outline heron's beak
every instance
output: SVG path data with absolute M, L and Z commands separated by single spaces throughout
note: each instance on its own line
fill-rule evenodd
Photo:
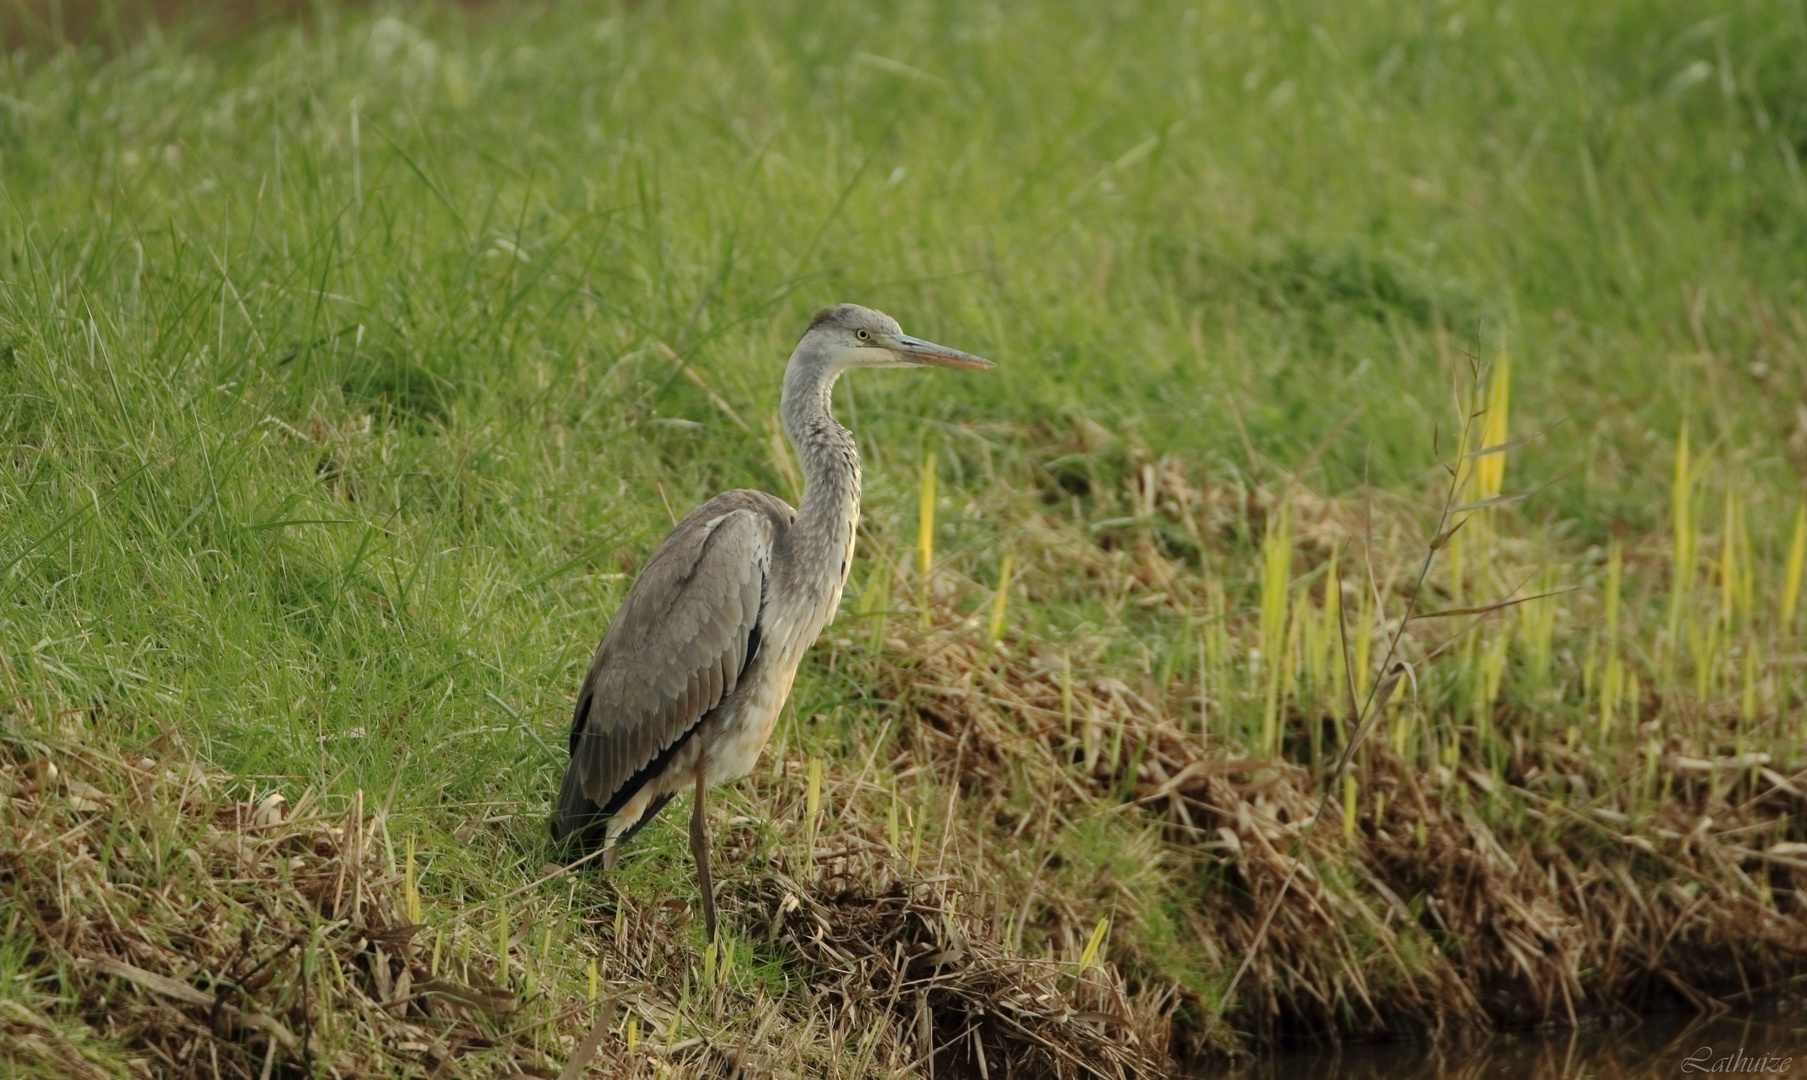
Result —
M 907 363 L 975 370 L 990 370 L 997 366 L 991 361 L 972 354 L 901 334 L 889 336 L 882 341 L 882 345 Z

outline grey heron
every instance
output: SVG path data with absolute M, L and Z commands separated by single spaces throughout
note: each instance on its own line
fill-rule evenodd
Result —
M 831 415 L 831 391 L 840 374 L 852 369 L 933 366 L 982 370 L 996 366 L 986 359 L 905 335 L 892 317 L 859 305 L 843 304 L 817 312 L 789 358 L 783 381 L 781 412 L 784 428 L 804 468 L 805 488 L 798 508 L 760 490 L 732 490 L 709 499 L 681 521 L 647 561 L 612 620 L 580 690 L 569 739 L 570 757 L 550 824 L 555 839 L 571 844 L 573 855 L 593 854 L 600 844 L 605 868 L 614 866 L 620 843 L 646 824 L 679 792 L 694 791 L 689 834 L 710 941 L 717 928 L 704 802 L 709 786 L 736 780 L 750 772 L 774 728 L 803 655 L 835 613 L 849 569 L 860 510 L 861 464 L 853 435 Z

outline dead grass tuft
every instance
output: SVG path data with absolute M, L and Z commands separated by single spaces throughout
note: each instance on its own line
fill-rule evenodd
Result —
M 876 1032 L 866 1054 L 890 1067 L 907 1066 L 937 1077 L 1035 1076 L 1040 1077 L 1146 1077 L 1166 1075 L 1167 1020 L 1151 1002 L 1132 1000 L 1114 967 L 1026 958 L 1013 952 L 999 934 L 996 921 L 973 913 L 972 899 L 952 874 L 871 888 L 886 870 L 883 858 L 833 857 L 834 871 L 807 885 L 779 872 L 763 881 L 763 902 L 780 939 L 813 969 L 812 993 L 831 1024 L 846 1031 Z
M 173 742 L 162 757 L 130 760 L 95 747 L 1 735 L 0 906 L 9 912 L 8 938 L 31 941 L 26 968 L 54 971 L 61 986 L 9 1001 L 0 1015 L 7 1059 L 30 1073 L 84 1077 L 118 1075 L 268 1077 L 434 1071 L 478 1049 L 510 1060 L 517 1071 L 553 1075 L 529 1045 L 504 1038 L 503 1028 L 517 994 L 482 962 L 435 965 L 431 950 L 406 920 L 383 816 L 356 800 L 341 812 L 306 794 L 290 806 L 278 792 L 242 799 L 229 794 L 229 778 L 191 763 Z

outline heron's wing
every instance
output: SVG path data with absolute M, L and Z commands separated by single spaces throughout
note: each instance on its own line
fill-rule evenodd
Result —
M 790 511 L 780 500 L 754 492 L 729 492 L 704 504 L 678 525 L 644 567 L 610 626 L 580 694 L 571 735 L 571 768 L 584 796 L 607 816 L 618 810 L 720 701 L 735 688 L 757 653 L 777 530 L 788 525 Z

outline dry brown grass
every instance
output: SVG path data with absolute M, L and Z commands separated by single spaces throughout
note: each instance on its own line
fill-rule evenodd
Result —
M 482 953 L 440 954 L 432 934 L 406 920 L 406 894 L 384 812 L 357 797 L 345 810 L 327 810 L 323 799 L 233 798 L 231 779 L 195 764 L 172 739 L 163 758 L 130 759 L 65 739 L 6 737 L 0 787 L 6 797 L 0 876 L 12 937 L 33 941 L 32 966 L 57 972 L 68 991 L 29 1007 L 12 1001 L 0 1018 L 0 1062 L 32 1074 L 201 1076 L 556 1075 L 597 1014 L 597 1005 L 535 979 L 532 920 L 509 940 L 510 971 Z M 842 828 L 834 844 L 793 872 L 782 858 L 738 882 L 727 908 L 742 927 L 759 925 L 806 966 L 807 995 L 779 1002 L 722 974 L 713 982 L 692 964 L 689 909 L 673 902 L 630 914 L 598 952 L 610 1004 L 627 1003 L 644 1042 L 630 1050 L 624 1027 L 606 1031 L 589 1049 L 592 1075 L 800 1075 L 814 1061 L 841 1073 L 933 1071 L 936 1075 L 1145 1076 L 1161 1072 L 1166 1020 L 1126 994 L 1121 976 L 1109 967 L 1037 962 L 1012 953 L 968 904 L 957 874 L 897 878 L 881 837 Z
M 98 746 L 7 736 L 0 776 L 6 806 L 0 850 L 0 892 L 10 913 L 9 933 L 35 942 L 34 963 L 57 971 L 66 990 L 39 1012 L 15 1001 L 3 1018 L 6 1060 L 25 1070 L 72 1076 L 105 1076 L 70 1035 L 69 1018 L 80 1018 L 95 1038 L 129 1047 L 129 1072 L 171 1076 L 372 1075 L 432 1068 L 477 1051 L 526 1072 L 550 1075 L 547 1057 L 509 1031 L 515 996 L 484 963 L 437 962 L 404 913 L 384 816 L 355 803 L 342 812 L 309 795 L 289 807 L 280 795 L 235 799 L 229 777 L 207 770 L 171 740 L 163 757 L 129 760 Z

